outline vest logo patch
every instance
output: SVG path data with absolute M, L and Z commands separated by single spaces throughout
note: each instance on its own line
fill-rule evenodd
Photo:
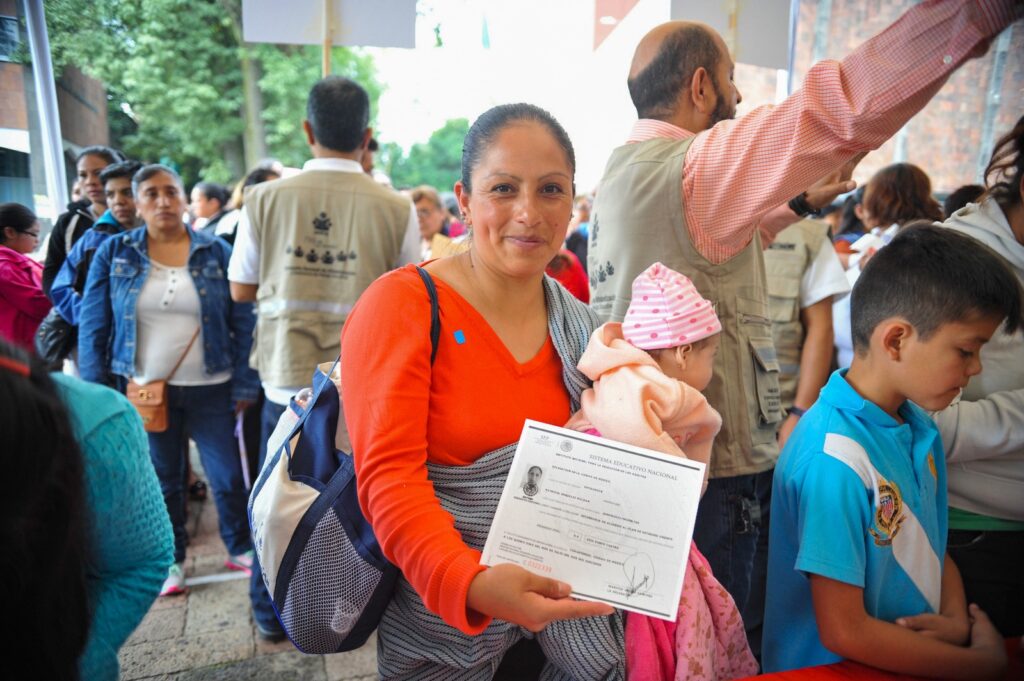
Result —
M 608 260 L 605 264 L 601 265 L 595 273 L 591 275 L 590 280 L 591 286 L 596 287 L 599 282 L 601 283 L 605 282 L 608 277 L 614 275 L 615 271 L 614 267 Z
M 318 217 L 313 220 L 312 224 L 316 231 L 321 233 L 325 233 L 329 232 L 332 223 L 329 217 L 323 212 L 321 212 Z
M 880 477 L 878 488 L 878 506 L 875 513 L 875 524 L 878 529 L 872 526 L 869 530 L 877 546 L 887 546 L 892 544 L 893 539 L 898 533 L 905 518 L 902 497 L 896 484 Z

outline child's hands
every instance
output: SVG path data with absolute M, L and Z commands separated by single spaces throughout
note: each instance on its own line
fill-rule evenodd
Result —
M 896 624 L 920 633 L 925 636 L 941 640 L 954 645 L 966 646 L 969 640 L 971 624 L 965 612 L 962 616 L 950 614 L 937 614 L 930 613 L 914 616 L 898 618 Z
M 1003 638 L 980 607 L 972 603 L 969 607 L 969 615 L 971 620 L 970 639 L 970 649 L 979 653 L 978 658 L 979 662 L 977 678 L 1000 678 L 1006 669 L 1007 659 Z
M 535 632 L 542 631 L 551 621 L 610 615 L 614 610 L 610 605 L 576 600 L 568 597 L 572 588 L 566 583 L 537 575 L 513 564 L 503 564 L 490 567 L 477 575 L 470 584 L 467 600 L 468 607 L 485 615 L 515 623 Z

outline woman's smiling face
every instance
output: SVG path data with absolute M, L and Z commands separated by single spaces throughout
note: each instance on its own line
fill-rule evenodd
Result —
M 495 135 L 471 174 L 472 192 L 468 193 L 461 183 L 456 184 L 456 192 L 462 209 L 473 229 L 473 250 L 483 265 L 509 276 L 526 277 L 540 274 L 562 245 L 573 209 L 573 170 L 563 148 L 544 125 L 530 120 L 509 123 Z

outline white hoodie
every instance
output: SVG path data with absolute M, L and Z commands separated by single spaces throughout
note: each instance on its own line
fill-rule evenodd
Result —
M 1024 334 L 1019 330 L 1011 336 L 1000 328 L 981 352 L 983 372 L 971 379 L 960 401 L 934 415 L 947 452 L 949 501 L 950 506 L 975 513 L 1024 522 Z M 969 204 L 949 217 L 944 225 L 984 242 L 1007 259 L 1020 280 L 1024 283 L 1024 246 L 1017 241 L 1002 210 L 996 201 L 989 199 L 979 204 Z

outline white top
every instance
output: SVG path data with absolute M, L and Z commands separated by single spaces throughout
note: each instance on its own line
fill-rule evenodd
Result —
M 852 337 L 851 306 L 851 295 L 843 295 L 835 300 L 833 304 L 833 320 L 834 342 L 837 352 L 837 363 L 839 368 L 846 368 L 850 366 L 854 355 Z M 861 273 L 859 265 L 850 267 L 845 273 L 851 291 Z
M 151 381 L 167 379 L 200 324 L 201 310 L 199 297 L 187 267 L 168 267 L 151 260 L 149 273 L 140 291 L 136 307 L 137 329 L 136 372 L 135 382 L 143 386 Z M 233 374 L 230 369 L 211 375 L 206 374 L 204 367 L 203 341 L 201 332 L 172 378 L 168 381 L 170 385 L 191 386 L 220 384 L 230 380 Z
M 833 247 L 828 243 L 824 243 L 814 258 L 805 269 L 800 286 L 800 309 L 806 308 L 831 296 L 836 296 L 847 293 L 851 290 L 840 261 Z
M 254 239 L 250 220 L 244 205 L 240 212 L 234 245 L 228 268 L 228 279 L 233 282 L 245 284 L 259 284 L 260 245 Z M 406 264 L 421 262 L 421 241 L 418 219 L 414 206 L 410 200 L 409 218 L 399 257 L 394 267 L 400 267 Z M 330 170 L 340 172 L 363 173 L 362 167 L 358 162 L 347 159 L 329 158 L 307 160 L 303 167 L 303 172 L 313 170 Z M 304 386 L 272 386 L 263 381 L 263 386 L 266 398 L 277 404 L 287 405 L 292 396 Z

